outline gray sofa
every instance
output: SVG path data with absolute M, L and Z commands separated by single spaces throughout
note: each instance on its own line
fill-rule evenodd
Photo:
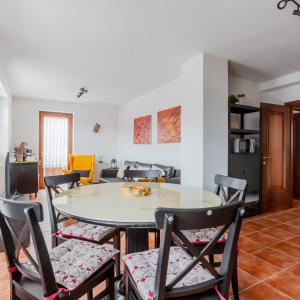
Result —
M 172 166 L 167 166 L 159 164 L 150 164 L 146 163 L 129 161 L 125 161 L 124 164 L 129 168 L 130 166 L 134 166 L 136 168 L 146 169 L 151 170 L 153 166 L 155 166 L 163 170 L 164 170 L 165 173 L 163 177 L 165 177 L 167 183 L 169 183 L 180 184 L 181 180 L 181 171 L 178 169 L 176 169 Z M 103 169 L 102 172 L 101 177 L 103 180 L 103 182 L 123 182 L 126 180 L 117 177 L 118 169 Z

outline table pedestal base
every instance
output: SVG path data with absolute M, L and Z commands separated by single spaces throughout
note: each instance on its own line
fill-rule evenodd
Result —
M 126 231 L 126 254 L 144 251 L 148 250 L 149 248 L 148 229 L 140 228 L 127 228 Z

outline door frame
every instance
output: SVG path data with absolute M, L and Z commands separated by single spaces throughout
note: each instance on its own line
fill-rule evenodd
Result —
M 284 105 L 289 107 L 290 109 L 290 110 L 291 136 L 290 141 L 291 139 L 290 151 L 291 149 L 291 154 L 290 178 L 292 178 L 291 183 L 291 190 L 294 197 L 294 194 L 294 171 L 294 131 L 293 112 L 295 110 L 300 110 L 300 100 L 295 100 L 293 101 L 285 102 Z
M 39 111 L 39 187 L 40 189 L 44 189 L 43 172 L 43 141 L 42 143 L 43 137 L 43 129 L 44 122 L 43 124 L 43 119 L 45 116 L 56 117 L 63 117 L 68 119 L 68 154 L 72 154 L 73 146 L 73 113 L 56 112 L 46 111 Z M 68 162 L 68 168 L 69 166 L 69 160 Z

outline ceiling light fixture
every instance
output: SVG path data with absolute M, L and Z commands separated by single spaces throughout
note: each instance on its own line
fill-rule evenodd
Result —
M 294 0 L 281 0 L 277 5 L 278 9 L 282 10 L 283 9 L 286 7 L 289 2 L 293 2 L 296 6 L 297 8 L 293 11 L 293 15 L 299 16 L 300 18 L 300 3 L 298 1 Z
M 77 98 L 79 98 L 83 96 L 83 95 L 88 93 L 88 89 L 85 87 L 81 87 L 77 95 Z

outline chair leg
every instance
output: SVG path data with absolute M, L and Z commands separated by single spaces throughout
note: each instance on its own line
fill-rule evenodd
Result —
M 88 300 L 92 300 L 93 298 L 93 291 L 91 290 L 87 292 L 87 298 Z
M 125 300 L 129 300 L 129 279 L 127 274 L 125 270 L 124 273 L 123 277 L 125 282 Z
M 233 269 L 232 277 L 231 282 L 233 293 L 234 298 L 235 300 L 239 300 L 239 293 L 238 282 L 238 278 L 237 261 L 237 257 L 236 257 Z
M 215 262 L 214 259 L 214 255 L 212 254 L 207 255 L 209 256 L 209 261 L 212 266 L 214 266 Z
M 109 272 L 108 279 L 106 281 L 106 286 L 107 286 L 109 290 L 107 299 L 110 300 L 115 300 L 115 295 L 114 278 L 114 269 L 112 268 Z
M 119 229 L 117 233 L 113 238 L 113 247 L 118 250 L 120 251 L 120 233 Z M 116 263 L 115 266 L 115 270 L 116 276 L 120 275 L 120 252 L 119 253 L 115 255 L 115 259 Z

